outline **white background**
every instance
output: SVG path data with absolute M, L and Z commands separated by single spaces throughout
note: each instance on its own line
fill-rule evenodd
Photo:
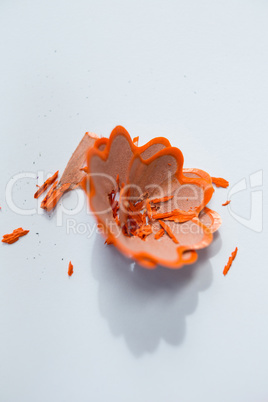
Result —
M 28 216 L 13 211 L 5 196 L 6 186 L 15 175 L 22 172 L 47 175 L 63 168 L 86 130 L 107 136 L 117 124 L 124 125 L 133 137 L 139 135 L 141 144 L 156 136 L 165 136 L 185 154 L 185 167 L 196 167 L 230 180 L 230 189 L 241 180 L 262 169 L 265 182 L 267 169 L 268 99 L 268 5 L 266 0 L 102 1 L 71 0 L 25 1 L 1 0 L 0 5 L 0 159 L 1 163 L 0 220 L 1 235 L 21 226 L 31 232 L 11 246 L 0 243 L 0 402 L 126 402 L 204 402 L 268 402 L 267 366 L 268 350 L 267 229 L 260 205 L 254 206 L 258 219 L 263 219 L 264 227 L 260 234 L 242 225 L 234 218 L 234 214 L 250 219 L 250 188 L 234 195 L 230 205 L 233 215 L 221 204 L 228 199 L 228 190 L 218 188 L 210 205 L 222 215 L 223 224 L 213 244 L 206 250 L 199 253 L 199 261 L 191 267 L 174 272 L 161 267 L 151 272 L 131 263 L 111 247 L 104 246 L 102 237 L 95 232 L 95 222 L 84 207 L 73 217 L 64 215 L 62 225 L 58 226 L 63 208 L 75 209 L 78 194 L 85 204 L 83 192 L 66 195 L 61 206 L 49 217 L 39 212 Z M 15 182 L 11 199 L 22 210 L 38 207 L 33 198 L 37 181 L 26 177 Z M 76 219 L 76 224 L 85 222 L 93 232 L 92 236 L 67 231 L 68 218 Z M 226 278 L 221 272 L 235 246 L 239 249 L 234 263 Z M 74 263 L 74 274 L 70 279 L 67 273 L 69 259 Z

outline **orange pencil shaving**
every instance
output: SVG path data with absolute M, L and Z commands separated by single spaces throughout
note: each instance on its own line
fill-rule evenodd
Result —
M 169 196 L 167 196 L 159 198 L 156 198 L 152 200 L 149 200 L 153 203 L 158 203 L 165 202 L 173 198 L 175 196 L 173 195 Z
M 64 193 L 68 191 L 71 185 L 70 183 L 65 183 L 67 184 L 63 184 L 60 188 L 54 190 L 51 195 L 46 202 L 45 207 L 47 208 L 45 208 L 48 212 L 52 210 L 57 204 L 63 195 Z
M 233 252 L 232 252 L 230 257 L 229 258 L 228 262 L 224 268 L 223 272 L 224 276 L 226 276 L 235 258 L 237 254 L 238 249 L 237 246 Z
M 57 179 L 53 184 L 51 188 L 49 190 L 46 196 L 41 203 L 41 208 L 46 209 L 47 202 L 48 200 L 51 196 L 58 183 Z
M 54 173 L 54 175 L 49 178 L 42 184 L 34 195 L 34 198 L 37 198 L 57 179 L 59 170 L 58 171 Z
M 68 268 L 68 275 L 71 276 L 72 276 L 73 272 L 73 265 L 70 260 Z
M 162 227 L 169 236 L 173 241 L 174 243 L 179 244 L 179 243 L 169 226 L 163 221 L 161 220 L 159 220 L 159 222 Z
M 150 200 L 148 199 L 146 199 L 146 206 L 147 214 L 149 218 L 150 220 L 152 216 L 152 209 L 150 204 Z
M 222 178 L 211 177 L 212 181 L 216 186 L 217 187 L 227 188 L 229 186 L 229 182 L 226 180 Z
M 8 244 L 12 244 L 16 242 L 20 237 L 25 236 L 28 232 L 29 234 L 29 230 L 24 230 L 21 228 L 17 228 L 19 229 L 12 230 L 14 231 L 10 234 L 3 235 L 2 243 L 3 242 Z
M 222 204 L 222 206 L 226 206 L 230 204 L 231 200 L 227 200 L 226 202 Z
M 160 229 L 159 230 L 155 235 L 154 238 L 157 240 L 163 236 L 165 232 L 166 231 L 162 228 Z

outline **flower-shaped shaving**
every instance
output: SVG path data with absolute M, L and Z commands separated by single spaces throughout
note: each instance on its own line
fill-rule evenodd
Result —
M 218 214 L 205 207 L 211 198 L 214 190 L 210 176 L 204 171 L 196 169 L 183 169 L 183 156 L 180 150 L 171 146 L 168 140 L 162 137 L 153 139 L 143 146 L 138 147 L 124 128 L 118 125 L 112 132 L 109 138 L 98 138 L 88 152 L 86 174 L 81 184 L 89 196 L 90 206 L 105 236 L 107 243 L 111 243 L 125 255 L 133 259 L 146 268 L 153 268 L 158 264 L 175 269 L 187 264 L 195 262 L 197 258 L 196 250 L 208 246 L 211 242 L 213 237 L 212 233 L 220 226 L 221 221 Z

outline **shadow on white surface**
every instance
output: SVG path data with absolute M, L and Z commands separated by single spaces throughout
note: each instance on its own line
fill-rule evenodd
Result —
M 194 312 L 198 303 L 198 293 L 208 288 L 212 282 L 212 268 L 209 258 L 216 254 L 220 250 L 222 242 L 219 233 L 216 233 L 213 244 L 208 248 L 199 252 L 199 259 L 194 265 L 173 271 L 160 266 L 153 270 L 147 270 L 121 255 L 114 247 L 105 245 L 102 236 L 96 237 L 92 259 L 93 275 L 99 283 L 99 302 L 101 314 L 108 322 L 111 331 L 114 336 L 123 336 L 129 349 L 135 356 L 139 356 L 147 352 L 151 353 L 156 350 L 161 340 L 175 346 L 182 343 L 186 334 L 186 316 Z

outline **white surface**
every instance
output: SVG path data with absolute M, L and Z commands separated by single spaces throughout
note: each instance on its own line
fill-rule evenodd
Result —
M 267 225 L 260 234 L 239 224 L 221 204 L 227 199 L 228 190 L 218 189 L 210 206 L 222 214 L 223 225 L 212 247 L 200 253 L 199 263 L 175 273 L 161 268 L 153 272 L 134 266 L 111 247 L 104 247 L 102 238 L 96 233 L 89 239 L 84 235 L 66 233 L 66 215 L 61 226 L 56 226 L 62 207 L 51 218 L 38 214 L 23 216 L 12 211 L 5 200 L 5 187 L 13 176 L 21 172 L 50 173 L 63 168 L 85 131 L 92 131 L 107 136 L 116 124 L 124 125 L 133 137 L 139 135 L 142 144 L 155 136 L 165 135 L 184 152 L 186 167 L 202 167 L 212 175 L 229 178 L 231 186 L 262 168 L 266 179 L 268 120 L 267 116 L 268 6 L 266 1 L 82 1 L 1 1 L 0 6 L 0 98 L 1 168 L 0 221 L 1 235 L 21 226 L 31 232 L 13 246 L 0 245 L 0 402 L 67 402 L 71 401 L 156 402 L 216 402 L 262 402 L 268 400 L 267 371 L 268 346 Z M 36 208 L 34 197 L 36 179 L 20 179 L 13 188 L 13 198 L 19 208 Z M 246 218 L 250 213 L 250 190 L 232 196 L 231 209 Z M 235 246 L 239 249 L 236 260 L 226 278 L 221 272 Z M 94 219 L 83 209 L 75 218 L 77 222 L 87 222 L 94 230 Z M 65 208 L 74 208 L 77 199 L 74 193 L 64 197 Z M 69 259 L 74 263 L 74 274 L 70 279 L 67 273 Z

